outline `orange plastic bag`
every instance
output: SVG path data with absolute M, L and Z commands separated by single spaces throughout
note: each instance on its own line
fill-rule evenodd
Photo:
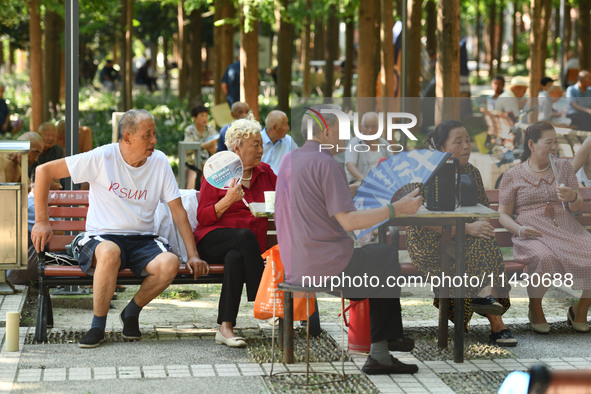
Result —
M 273 317 L 273 308 L 275 303 L 275 317 L 284 318 L 284 310 L 283 291 L 274 291 L 278 288 L 278 284 L 284 281 L 284 271 L 280 256 L 278 244 L 264 253 L 262 257 L 267 259 L 267 263 L 265 267 L 257 293 L 254 305 L 254 317 L 261 320 L 267 319 Z M 306 298 L 298 297 L 294 299 L 294 321 L 307 319 L 306 312 Z M 310 316 L 315 310 L 315 299 L 312 295 L 309 300 L 309 310 Z

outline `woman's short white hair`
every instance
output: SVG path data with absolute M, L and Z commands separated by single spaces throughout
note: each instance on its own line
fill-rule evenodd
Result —
M 255 120 L 252 110 L 245 118 L 241 119 L 235 120 L 227 130 L 225 136 L 225 144 L 230 151 L 234 151 L 236 146 L 239 146 L 244 138 L 248 138 L 252 135 L 261 131 L 261 126 L 259 122 Z

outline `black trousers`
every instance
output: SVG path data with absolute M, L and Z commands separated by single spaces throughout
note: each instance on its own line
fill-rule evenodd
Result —
M 383 244 L 370 244 L 359 248 L 355 248 L 353 256 L 345 269 L 344 274 L 353 277 L 374 276 L 380 279 L 379 286 L 344 288 L 343 290 L 346 297 L 355 300 L 369 298 L 371 339 L 372 344 L 383 340 L 395 340 L 403 337 L 403 330 L 401 314 L 400 293 L 400 287 L 380 287 L 385 284 L 388 276 L 400 276 L 400 267 L 398 259 L 398 251 L 394 246 Z
M 591 115 L 587 113 L 579 111 L 567 116 L 572 120 L 572 125 L 576 125 L 578 129 L 583 130 L 590 131 L 591 129 Z
M 213 230 L 204 236 L 200 241 L 197 246 L 200 257 L 209 263 L 224 264 L 224 274 L 221 293 L 218 308 L 218 324 L 228 320 L 235 327 L 243 287 L 246 283 L 248 301 L 254 301 L 264 268 L 264 264 L 258 242 L 254 233 L 249 229 L 223 228 Z

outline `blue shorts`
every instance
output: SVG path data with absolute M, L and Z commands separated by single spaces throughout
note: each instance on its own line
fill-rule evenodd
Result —
M 144 268 L 161 253 L 172 252 L 171 246 L 162 242 L 154 235 L 122 235 L 104 234 L 106 235 L 87 236 L 82 239 L 78 245 L 80 255 L 78 260 L 80 267 L 85 274 L 93 276 L 94 270 L 92 266 L 92 261 L 95 249 L 101 242 L 107 240 L 113 242 L 119 246 L 121 253 L 121 264 L 119 269 L 129 268 L 137 277 L 144 277 L 148 275 Z

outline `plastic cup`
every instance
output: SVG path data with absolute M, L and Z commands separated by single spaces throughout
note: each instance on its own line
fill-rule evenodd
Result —
M 264 192 L 265 202 L 265 210 L 268 211 L 274 211 L 275 207 L 275 191 L 266 191 Z

